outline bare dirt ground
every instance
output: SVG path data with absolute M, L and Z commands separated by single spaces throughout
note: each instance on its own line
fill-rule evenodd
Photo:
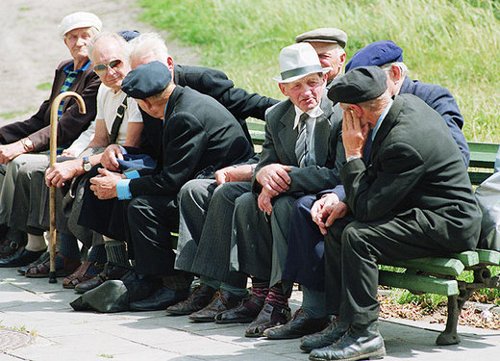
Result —
M 102 18 L 104 30 L 117 31 L 127 29 L 143 32 L 155 31 L 152 27 L 138 20 L 141 10 L 134 0 L 52 0 L 48 1 L 36 0 L 0 0 L 0 49 L 1 53 L 0 68 L 0 126 L 16 120 L 23 120 L 37 110 L 42 101 L 48 98 L 56 66 L 63 60 L 69 58 L 69 53 L 58 33 L 58 25 L 64 16 L 75 11 L 90 11 Z M 167 32 L 161 34 L 167 39 L 170 52 L 178 63 L 197 64 L 198 57 L 193 50 L 179 45 L 174 41 L 169 41 Z

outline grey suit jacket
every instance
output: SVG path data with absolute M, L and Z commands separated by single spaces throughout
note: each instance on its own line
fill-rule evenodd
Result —
M 295 145 L 298 135 L 298 129 L 293 129 L 295 114 L 294 104 L 289 100 L 283 101 L 269 109 L 266 116 L 265 139 L 260 160 L 256 168 L 255 174 L 265 166 L 275 163 L 292 166 L 290 173 L 292 182 L 287 193 L 299 195 L 310 193 L 316 193 L 326 188 L 332 188 L 340 183 L 339 170 L 345 162 L 345 155 L 342 144 L 341 135 L 341 110 L 339 106 L 333 107 L 333 103 L 327 98 L 325 93 L 321 101 L 321 108 L 324 114 L 317 119 L 314 134 L 315 153 L 316 165 L 300 168 L 295 153 Z M 260 192 L 261 186 L 254 177 L 252 187 L 255 192 Z

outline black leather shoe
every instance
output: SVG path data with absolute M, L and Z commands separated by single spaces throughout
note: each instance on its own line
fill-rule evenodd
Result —
M 248 323 L 253 321 L 258 315 L 264 304 L 264 299 L 251 296 L 250 298 L 242 301 L 239 306 L 236 307 L 229 310 L 218 313 L 215 317 L 215 322 L 219 324 L 240 323 Z
M 372 359 L 383 358 L 386 353 L 383 339 L 378 330 L 377 321 L 368 326 L 357 328 L 352 325 L 340 340 L 332 345 L 319 349 L 312 350 L 309 356 L 309 360 L 316 361 L 345 360 L 353 361 L 365 359 Z
M 282 325 L 286 323 L 290 320 L 291 316 L 291 312 L 289 307 L 277 306 L 267 303 L 265 303 L 262 309 L 259 313 L 256 319 L 249 325 L 245 331 L 245 337 L 259 337 L 263 336 L 263 332 L 267 329 L 275 326 Z
M 108 280 L 118 280 L 122 278 L 131 268 L 119 265 L 117 265 L 109 262 L 104 265 L 104 270 L 96 276 L 86 281 L 82 282 L 75 286 L 75 290 L 77 294 L 82 294 L 99 286 Z
M 31 251 L 27 250 L 23 247 L 20 247 L 11 257 L 5 258 L 0 260 L 0 267 L 4 268 L 11 267 L 19 267 L 28 265 L 33 262 L 37 260 L 46 250 L 40 251 Z
M 169 306 L 178 303 L 178 302 L 187 298 L 189 294 L 189 289 L 179 290 L 175 290 L 165 287 L 161 287 L 151 295 L 143 300 L 132 302 L 128 305 L 131 311 L 149 311 L 164 310 Z
M 169 307 L 166 310 L 168 315 L 188 315 L 194 312 L 196 312 L 202 309 L 208 305 L 212 299 L 216 291 L 215 289 L 205 284 L 200 284 L 195 288 L 187 299 Z
M 23 246 L 23 245 L 18 242 L 14 241 L 4 240 L 0 246 L 0 258 L 8 258 L 15 254 L 15 253 L 19 248 Z
M 194 322 L 211 322 L 215 321 L 215 316 L 219 313 L 235 307 L 238 305 L 242 298 L 235 296 L 227 291 L 223 290 L 218 290 L 214 295 L 210 303 L 204 308 L 197 312 L 193 313 L 189 316 L 189 319 Z
M 295 313 L 292 319 L 288 322 L 286 324 L 266 329 L 263 333 L 264 336 L 270 339 L 294 339 L 320 331 L 327 327 L 329 321 L 329 317 L 315 318 L 311 318 L 306 315 L 302 308 L 299 308 Z
M 325 329 L 320 332 L 311 335 L 305 336 L 301 339 L 300 349 L 306 352 L 310 352 L 314 349 L 317 349 L 329 346 L 336 342 L 345 334 L 348 329 L 348 324 L 342 322 L 336 321 L 332 321 Z

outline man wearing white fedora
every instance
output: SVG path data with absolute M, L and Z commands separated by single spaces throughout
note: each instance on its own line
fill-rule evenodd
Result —
M 287 296 L 281 285 L 281 273 L 286 256 L 286 241 L 289 212 L 294 201 L 299 196 L 321 190 L 325 186 L 334 187 L 340 182 L 335 168 L 345 159 L 340 137 L 341 113 L 326 96 L 325 85 L 329 68 L 322 68 L 314 48 L 309 43 L 297 43 L 282 49 L 279 58 L 281 74 L 275 78 L 281 91 L 288 99 L 270 108 L 266 115 L 266 133 L 260 160 L 250 183 L 228 183 L 223 186 L 247 190 L 236 201 L 234 207 L 232 241 L 238 252 L 232 252 L 231 265 L 241 273 L 252 277 L 252 295 L 237 307 L 218 314 L 215 318 L 216 323 L 247 322 L 254 319 L 245 332 L 246 337 L 260 337 L 267 328 L 288 322 L 290 315 Z M 320 319 L 310 325 L 313 329 L 322 327 L 326 320 Z

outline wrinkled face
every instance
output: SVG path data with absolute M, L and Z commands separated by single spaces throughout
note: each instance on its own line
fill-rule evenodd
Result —
M 328 73 L 328 81 L 334 79 L 340 72 L 344 63 L 346 57 L 344 52 L 339 51 L 338 47 L 334 44 L 322 42 L 310 42 L 310 43 L 318 54 L 318 57 L 323 68 L 330 67 L 333 69 Z
M 289 98 L 291 102 L 304 112 L 306 112 L 313 109 L 320 104 L 321 99 L 324 89 L 326 75 L 319 73 L 312 74 L 290 83 L 280 83 L 279 86 L 283 94 Z
M 100 78 L 103 84 L 115 90 L 119 90 L 123 80 L 130 70 L 130 66 L 128 60 L 120 43 L 118 43 L 114 38 L 100 38 L 93 47 L 92 57 L 93 63 L 93 69 Z
M 73 59 L 79 61 L 83 59 L 88 58 L 88 51 L 87 47 L 91 39 L 95 33 L 93 29 L 89 27 L 85 28 L 80 28 L 74 29 L 68 32 L 64 36 L 64 42 L 70 52 Z

